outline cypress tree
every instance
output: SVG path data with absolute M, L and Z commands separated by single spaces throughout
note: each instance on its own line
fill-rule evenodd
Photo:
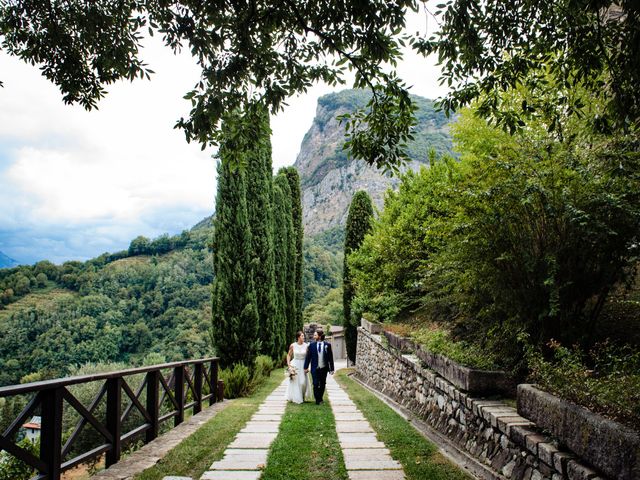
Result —
M 345 336 L 348 358 L 355 363 L 356 359 L 357 337 L 357 329 L 358 319 L 352 318 L 351 305 L 355 292 L 354 286 L 352 285 L 348 265 L 348 255 L 359 248 L 366 234 L 371 230 L 373 215 L 373 208 L 371 199 L 367 192 L 362 190 L 355 193 L 352 199 L 349 210 L 346 224 L 344 250 L 343 283 L 343 301 Z
M 248 112 L 249 118 L 249 125 L 256 131 L 251 133 L 255 141 L 247 153 L 246 176 L 247 180 L 246 197 L 249 226 L 252 240 L 252 260 L 259 320 L 257 325 L 261 340 L 260 353 L 276 357 L 280 355 L 275 337 L 277 333 L 275 310 L 276 295 L 274 271 L 274 232 L 272 198 L 273 173 L 272 168 L 269 117 L 266 111 Z
M 303 322 L 302 309 L 304 292 L 302 286 L 303 262 L 303 239 L 304 233 L 302 219 L 302 209 L 300 179 L 298 171 L 293 167 L 288 167 L 280 170 L 285 173 L 289 184 L 291 195 L 292 218 L 295 237 L 295 264 L 294 273 L 295 295 L 295 321 L 296 329 L 302 330 Z
M 291 193 L 287 175 L 281 170 L 274 180 L 274 204 L 275 208 L 274 215 L 276 236 L 275 237 L 275 271 L 278 300 L 277 304 L 278 318 L 282 318 L 284 327 L 281 331 L 283 338 L 284 347 L 295 340 L 295 332 L 300 328 L 297 322 L 295 302 L 295 258 L 296 248 L 295 244 L 296 236 L 293 223 Z
M 237 156 L 244 153 L 231 139 L 226 142 L 222 142 L 219 150 L 218 179 L 213 245 L 214 274 L 212 316 L 212 336 L 214 345 L 223 367 L 238 363 L 242 363 L 252 368 L 257 352 L 258 343 L 257 338 L 258 316 L 251 258 L 251 233 L 249 227 L 246 200 L 246 181 L 244 171 L 238 168 Z M 223 126 L 224 132 L 229 134 L 233 124 Z

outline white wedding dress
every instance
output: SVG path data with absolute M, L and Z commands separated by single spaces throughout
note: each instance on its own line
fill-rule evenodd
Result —
M 304 364 L 307 353 L 308 345 L 307 343 L 299 344 L 297 342 L 293 344 L 293 357 L 289 363 L 296 368 L 297 374 L 293 379 L 289 379 L 288 385 L 285 396 L 286 400 L 299 404 L 303 403 L 304 399 L 310 399 L 312 396 L 312 386 L 309 374 L 304 374 Z

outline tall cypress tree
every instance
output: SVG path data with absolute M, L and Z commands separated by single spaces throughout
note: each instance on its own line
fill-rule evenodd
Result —
M 292 217 L 295 236 L 295 268 L 294 272 L 295 292 L 295 320 L 296 328 L 301 330 L 303 326 L 302 308 L 304 292 L 302 286 L 303 262 L 303 239 L 304 233 L 302 219 L 302 209 L 300 179 L 298 171 L 295 167 L 288 167 L 280 170 L 285 173 L 289 184 L 291 195 Z
M 301 328 L 297 321 L 295 280 L 296 270 L 296 234 L 293 221 L 290 185 L 286 173 L 281 170 L 274 180 L 274 197 L 275 211 L 274 215 L 277 235 L 275 243 L 276 261 L 276 282 L 278 293 L 280 310 L 285 320 L 284 337 L 284 347 L 295 340 L 295 332 Z
M 348 264 L 348 255 L 359 248 L 366 234 L 371 230 L 373 215 L 373 208 L 371 199 L 367 192 L 362 190 L 355 193 L 351 202 L 346 223 L 344 253 L 343 280 L 343 301 L 345 336 L 348 358 L 355 363 L 356 359 L 357 337 L 357 319 L 352 318 L 351 305 L 355 292 L 354 287 L 351 282 Z
M 250 121 L 246 122 L 255 130 L 251 136 L 256 140 L 247 153 L 246 174 L 247 181 L 246 196 L 249 226 L 252 240 L 252 263 L 254 275 L 259 322 L 258 328 L 261 340 L 260 353 L 268 355 L 279 354 L 275 337 L 277 333 L 275 311 L 276 296 L 274 270 L 274 232 L 272 198 L 272 157 L 268 111 L 252 111 L 247 113 Z
M 237 155 L 242 155 L 242 150 L 233 141 L 233 118 L 229 124 L 222 127 L 230 140 L 221 143 L 219 154 L 216 211 L 214 222 L 213 250 L 214 272 L 212 316 L 212 336 L 214 345 L 223 367 L 239 363 L 252 367 L 257 353 L 258 340 L 256 335 L 258 324 L 258 316 L 251 258 L 251 233 L 249 227 L 246 200 L 246 182 L 244 171 L 238 168 Z M 236 165 L 231 169 L 230 164 Z

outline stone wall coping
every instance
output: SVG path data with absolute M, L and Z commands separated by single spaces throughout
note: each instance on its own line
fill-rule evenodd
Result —
M 370 321 L 364 318 L 361 318 L 361 327 L 370 333 L 375 334 L 380 334 L 383 330 L 382 326 L 381 324 L 376 322 Z
M 637 480 L 640 476 L 640 433 L 612 420 L 606 418 L 578 405 L 569 402 L 529 384 L 520 384 L 518 388 L 518 413 L 534 422 L 541 428 L 549 432 L 555 436 L 574 453 L 584 460 L 609 476 L 623 480 Z
M 444 355 L 431 352 L 411 339 L 388 331 L 382 331 L 390 346 L 404 353 L 413 352 L 423 363 L 446 379 L 458 388 L 476 395 L 491 393 L 515 392 L 515 385 L 511 378 L 506 372 L 498 370 L 484 370 L 465 366 Z M 369 327 L 363 324 L 364 330 L 368 331 Z

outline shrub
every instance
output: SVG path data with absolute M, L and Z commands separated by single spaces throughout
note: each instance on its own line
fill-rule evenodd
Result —
M 542 351 L 528 344 L 525 349 L 525 356 L 530 369 L 530 380 L 544 390 L 610 418 L 621 422 L 636 430 L 640 430 L 640 352 L 628 346 L 615 346 L 607 342 L 598 344 L 586 353 L 576 345 L 570 348 L 561 345 L 558 341 L 551 340 L 547 345 L 550 350 L 550 358 L 546 359 Z M 527 337 L 521 337 L 526 343 Z
M 269 377 L 271 372 L 274 368 L 274 363 L 273 359 L 268 356 L 264 355 L 259 355 L 255 361 L 255 366 L 253 376 L 254 378 L 259 377 L 265 378 Z
M 220 378 L 224 383 L 224 394 L 225 398 L 231 399 L 245 396 L 250 393 L 250 376 L 248 367 L 242 364 L 236 364 L 235 366 L 224 369 L 220 372 Z
M 3 451 L 0 455 L 0 480 L 27 480 L 31 478 L 35 472 L 31 467 L 15 457 Z M 33 443 L 25 438 L 18 443 L 18 446 L 37 457 L 39 453 L 39 442 Z
M 464 341 L 456 341 L 451 335 L 449 331 L 434 325 L 415 330 L 411 335 L 412 338 L 430 352 L 444 355 L 458 363 L 468 367 L 491 370 L 496 368 L 496 360 L 495 355 L 482 349 L 477 345 Z

